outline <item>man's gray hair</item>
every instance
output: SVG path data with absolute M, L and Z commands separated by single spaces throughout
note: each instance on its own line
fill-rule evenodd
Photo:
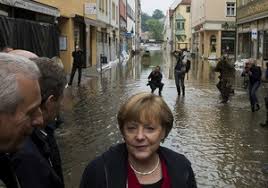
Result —
M 18 88 L 17 77 L 19 75 L 25 76 L 27 78 L 34 80 L 38 80 L 40 76 L 40 73 L 38 68 L 35 63 L 28 59 L 20 56 L 8 54 L 6 53 L 0 53 L 0 108 L 0 113 L 15 113 L 17 106 L 23 99 Z

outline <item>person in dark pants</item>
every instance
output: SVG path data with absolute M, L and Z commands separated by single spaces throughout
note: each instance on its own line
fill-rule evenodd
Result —
M 68 85 L 70 85 L 71 87 L 73 80 L 74 76 L 76 72 L 77 69 L 78 71 L 78 86 L 80 86 L 81 79 L 82 75 L 83 57 L 83 51 L 78 47 L 80 46 L 76 46 L 76 48 L 74 52 L 72 52 L 73 62 L 73 63 L 70 79 Z
M 260 87 L 261 81 L 262 71 L 261 73 L 261 68 L 255 64 L 254 60 L 250 60 L 246 65 L 244 72 L 243 70 L 242 76 L 247 73 L 249 76 L 249 96 L 251 107 L 251 111 L 254 112 L 259 110 L 260 108 L 258 101 L 258 99 L 256 93 L 259 87 Z
M 185 96 L 185 87 L 184 82 L 185 78 L 185 74 L 189 71 L 190 67 L 190 61 L 188 57 L 188 52 L 186 51 L 182 51 L 184 52 L 180 52 L 177 58 L 177 63 L 174 70 L 175 81 L 178 95 L 181 95 L 181 91 L 182 91 L 182 95 Z
M 40 74 L 38 67 L 31 61 L 25 58 L 5 53 L 0 53 L 0 126 L 0 187 L 13 188 L 21 188 L 21 186 L 14 169 L 14 165 L 11 160 L 11 155 L 21 149 L 24 142 L 31 133 L 33 128 L 42 126 L 43 122 L 42 114 L 40 108 L 41 98 L 40 89 L 38 81 Z
M 264 123 L 260 123 L 261 126 L 266 126 L 267 128 L 268 124 L 268 61 L 266 64 L 265 79 L 261 81 L 265 84 L 265 88 L 266 92 L 265 90 L 266 94 L 266 97 L 264 98 L 266 110 L 266 122 Z
M 221 103 L 227 103 L 229 99 L 231 93 L 234 93 L 234 91 L 232 88 L 232 86 L 231 81 L 234 75 L 235 70 L 234 66 L 230 64 L 230 63 L 227 59 L 227 57 L 223 56 L 217 64 L 215 68 L 215 71 L 220 73 L 219 77 L 219 81 L 216 85 L 220 92 L 222 97 L 222 99 Z
M 157 89 L 155 88 L 159 88 L 159 96 L 161 96 L 163 87 L 165 85 L 160 81 L 162 81 L 162 77 L 163 77 L 161 72 L 160 71 L 160 66 L 156 66 L 155 70 L 151 72 L 149 76 L 148 77 L 149 81 L 147 85 L 149 85 L 151 89 L 151 93 L 155 93 L 153 92 Z
M 65 73 L 63 68 L 61 67 L 55 62 L 48 58 L 36 58 L 31 60 L 37 64 L 41 72 L 41 76 L 39 80 L 41 91 L 42 100 L 40 105 L 44 120 L 43 126 L 39 129 L 35 129 L 31 135 L 24 144 L 21 150 L 11 157 L 14 164 L 14 167 L 22 188 L 34 187 L 43 188 L 64 188 L 64 184 L 62 172 L 60 155 L 57 143 L 54 136 L 54 131 L 56 128 L 56 118 L 58 117 L 63 96 L 64 88 L 67 82 Z

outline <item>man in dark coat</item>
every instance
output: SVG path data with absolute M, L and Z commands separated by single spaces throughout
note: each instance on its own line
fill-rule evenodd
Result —
M 251 111 L 254 112 L 259 110 L 260 108 L 257 96 L 256 94 L 259 87 L 260 87 L 262 74 L 261 69 L 260 67 L 255 64 L 254 60 L 250 59 L 246 64 L 245 70 L 243 71 L 242 76 L 244 76 L 244 74 L 248 74 L 249 78 L 249 96 L 251 107 Z
M 66 82 L 66 76 L 62 67 L 48 58 L 37 58 L 32 60 L 38 65 L 41 72 L 41 77 L 39 81 L 41 89 L 42 100 L 41 104 L 41 108 L 44 119 L 44 126 L 40 129 L 35 129 L 30 138 L 27 139 L 22 149 L 13 156 L 12 159 L 15 165 L 15 169 L 22 188 L 34 187 L 43 188 L 64 188 L 64 183 L 62 174 L 61 161 L 59 151 L 54 135 L 54 130 L 56 126 L 55 118 L 58 117 L 63 96 L 63 92 Z
M 71 74 L 70 79 L 68 85 L 72 85 L 73 79 L 76 72 L 77 69 L 78 71 L 78 86 L 80 86 L 81 79 L 82 75 L 83 59 L 83 55 L 84 55 L 82 50 L 78 47 L 80 46 L 76 46 L 75 50 L 76 51 L 72 52 L 73 62 Z
M 227 103 L 229 99 L 230 94 L 234 92 L 232 88 L 232 83 L 231 81 L 234 76 L 235 69 L 233 65 L 231 65 L 229 61 L 228 62 L 227 57 L 223 56 L 217 64 L 215 68 L 215 71 L 220 73 L 219 77 L 219 81 L 217 85 L 217 87 L 219 90 L 221 94 L 222 98 L 222 103 Z
M 15 188 L 19 188 L 20 184 L 14 170 L 10 157 L 12 153 L 18 151 L 22 146 L 26 138 L 31 134 L 34 127 L 40 127 L 43 123 L 43 118 L 40 109 L 41 98 L 38 80 L 40 73 L 38 67 L 30 60 L 17 56 L 4 53 L 0 53 L 0 126 L 0 187 Z
M 163 77 L 161 72 L 160 71 L 160 66 L 156 66 L 155 70 L 151 72 L 149 76 L 148 77 L 149 81 L 147 85 L 149 85 L 151 89 L 151 93 L 155 93 L 153 92 L 157 89 L 155 88 L 159 88 L 159 96 L 161 96 L 163 87 L 165 85 L 160 81 L 162 81 L 162 77 Z

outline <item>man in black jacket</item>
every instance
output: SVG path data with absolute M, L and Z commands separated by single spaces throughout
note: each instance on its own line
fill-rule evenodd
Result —
M 76 71 L 78 68 L 78 86 L 80 86 L 81 79 L 82 75 L 83 59 L 83 51 L 78 47 L 80 46 L 76 46 L 75 51 L 72 52 L 73 62 L 73 63 L 70 79 L 68 85 L 72 85 L 73 79 Z
M 64 184 L 61 165 L 61 161 L 58 147 L 54 135 L 54 129 L 56 129 L 56 123 L 55 118 L 58 117 L 63 96 L 63 92 L 66 81 L 66 77 L 63 69 L 55 62 L 47 58 L 38 58 L 32 59 L 37 65 L 41 72 L 41 77 L 39 81 L 41 89 L 42 100 L 41 107 L 44 119 L 44 126 L 40 129 L 35 129 L 31 137 L 27 139 L 21 150 L 14 155 L 12 159 L 15 165 L 15 169 L 22 188 L 34 187 L 43 188 L 63 188 Z
M 43 123 L 43 118 L 39 107 L 40 107 L 41 100 L 40 89 L 38 81 L 40 74 L 38 67 L 30 60 L 17 56 L 4 53 L 0 53 L 0 126 L 0 187 L 15 188 L 20 187 L 20 184 L 14 171 L 12 161 L 11 163 L 10 157 L 12 153 L 20 149 L 26 138 L 31 134 L 34 127 L 40 127 Z

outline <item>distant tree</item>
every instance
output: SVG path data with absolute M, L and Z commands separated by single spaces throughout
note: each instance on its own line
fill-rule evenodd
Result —
M 163 38 L 162 31 L 163 33 L 163 26 L 162 22 L 161 24 L 159 20 L 155 19 L 151 19 L 147 20 L 146 24 L 149 30 L 152 35 L 153 38 L 157 40 L 162 40 Z
M 147 25 L 146 24 L 147 20 L 151 19 L 151 15 L 150 17 L 147 13 L 142 12 L 141 17 L 141 27 L 143 32 L 149 31 L 149 29 Z
M 156 19 L 160 19 L 164 17 L 164 15 L 162 11 L 158 9 L 155 9 L 153 13 L 152 18 Z

